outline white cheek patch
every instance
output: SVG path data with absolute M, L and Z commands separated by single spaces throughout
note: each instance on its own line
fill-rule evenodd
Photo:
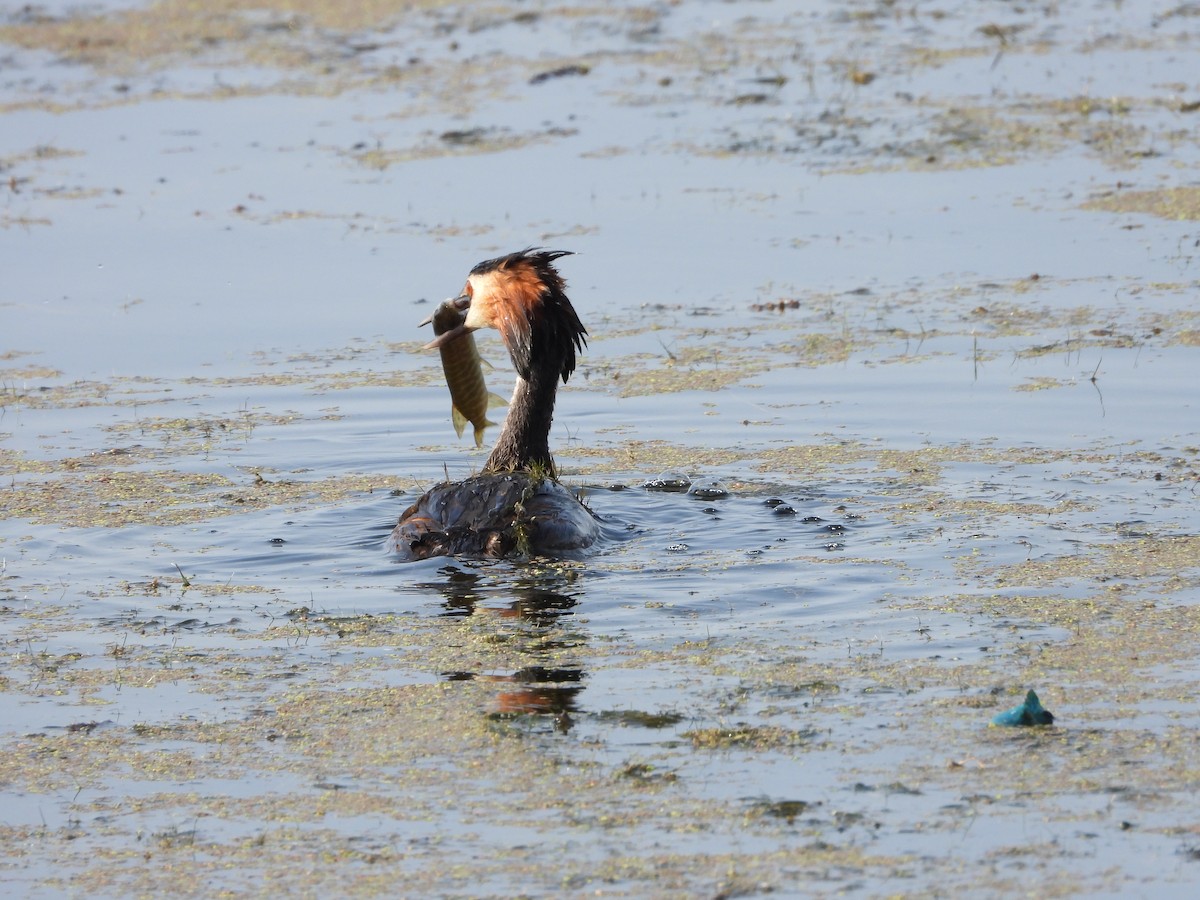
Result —
M 497 290 L 497 285 L 495 273 L 489 273 L 481 276 L 473 275 L 468 278 L 471 298 L 471 303 L 465 321 L 466 327 L 473 330 L 488 327 L 495 327 L 495 323 L 491 316 L 494 311 L 491 302 Z
M 475 330 L 487 327 L 490 323 L 486 320 L 481 306 L 477 306 L 473 304 L 468 310 L 465 320 L 465 325 L 467 329 Z

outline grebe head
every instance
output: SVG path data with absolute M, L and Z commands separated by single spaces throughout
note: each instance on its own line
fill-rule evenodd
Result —
M 528 381 L 534 373 L 553 366 L 554 374 L 565 382 L 576 367 L 576 352 L 586 345 L 586 331 L 565 293 L 565 282 L 552 263 L 560 257 L 571 255 L 571 251 L 527 249 L 481 262 L 472 269 L 462 292 L 455 302 L 459 309 L 467 309 L 466 319 L 460 327 L 444 333 L 426 347 L 438 347 L 469 332 L 487 327 L 496 328 L 500 333 L 519 376 Z

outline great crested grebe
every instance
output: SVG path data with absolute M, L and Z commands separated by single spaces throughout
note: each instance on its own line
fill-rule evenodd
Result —
M 439 348 L 485 326 L 498 329 L 518 375 L 503 428 L 481 474 L 457 482 L 438 483 L 402 514 L 388 545 L 407 560 L 447 555 L 498 557 L 513 554 L 556 554 L 588 547 L 600 533 L 595 517 L 571 491 L 560 485 L 548 442 L 559 378 L 565 383 L 576 366 L 576 353 L 585 347 L 587 333 L 565 293 L 565 283 L 552 263 L 570 252 L 527 249 L 479 263 L 470 272 L 462 294 L 452 302 L 467 313 L 464 322 L 438 336 L 427 348 Z

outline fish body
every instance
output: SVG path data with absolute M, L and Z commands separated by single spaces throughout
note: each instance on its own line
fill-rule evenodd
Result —
M 487 390 L 482 369 L 482 361 L 472 334 L 468 333 L 462 337 L 439 347 L 443 370 L 452 400 L 451 419 L 457 434 L 461 438 L 468 421 L 474 426 L 475 447 L 482 447 L 485 427 L 496 424 L 487 419 L 487 411 L 492 407 L 507 405 L 503 398 Z M 463 324 L 467 314 L 451 299 L 440 304 L 430 317 L 420 324 L 432 323 L 435 335 L 440 335 Z

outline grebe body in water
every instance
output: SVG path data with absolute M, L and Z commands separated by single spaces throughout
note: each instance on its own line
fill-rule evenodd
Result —
M 565 283 L 552 263 L 569 252 L 527 249 L 480 263 L 470 273 L 463 293 L 452 302 L 467 313 L 462 323 L 438 336 L 428 347 L 441 347 L 485 326 L 498 329 L 518 374 L 504 427 L 480 474 L 462 481 L 437 484 L 406 510 L 392 533 L 388 546 L 405 559 L 421 559 L 440 555 L 495 556 L 539 554 L 555 555 L 589 547 L 600 533 L 595 516 L 559 481 L 548 443 L 559 379 L 565 382 L 576 367 L 576 353 L 585 347 L 587 333 L 565 293 Z

